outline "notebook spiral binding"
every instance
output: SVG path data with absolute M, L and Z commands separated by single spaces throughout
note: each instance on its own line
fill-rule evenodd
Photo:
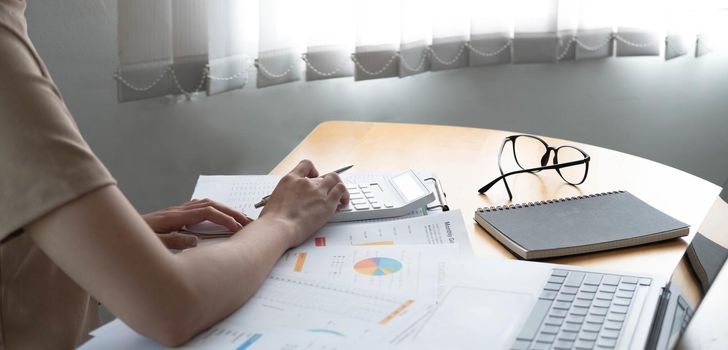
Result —
M 561 198 L 549 200 L 533 202 L 514 204 L 507 205 L 478 208 L 477 211 L 481 213 L 486 212 L 507 210 L 523 208 L 544 205 L 554 203 L 570 201 L 596 197 L 615 194 L 622 193 L 626 192 L 623 190 L 616 191 L 611 191 L 593 194 Z

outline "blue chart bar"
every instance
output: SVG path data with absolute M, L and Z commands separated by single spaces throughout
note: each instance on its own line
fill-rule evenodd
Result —
M 256 341 L 263 336 L 262 335 L 262 334 L 257 333 L 252 336 L 240 346 L 236 349 L 239 350 L 244 350 L 248 348 Z

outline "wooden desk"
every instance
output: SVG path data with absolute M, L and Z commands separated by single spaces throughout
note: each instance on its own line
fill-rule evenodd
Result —
M 473 221 L 474 211 L 480 207 L 508 204 L 508 196 L 502 184 L 497 184 L 486 195 L 478 195 L 477 189 L 499 175 L 496 156 L 503 138 L 516 132 L 446 126 L 338 121 L 321 123 L 272 170 L 271 174 L 285 174 L 302 159 L 311 159 L 320 171 L 335 169 L 345 164 L 355 164 L 351 172 L 398 171 L 409 169 L 431 170 L 441 179 L 450 208 L 462 210 L 475 255 L 502 258 L 515 258 Z M 585 150 L 592 158 L 588 177 L 584 184 L 576 187 L 565 184 L 555 171 L 545 171 L 538 175 L 522 174 L 508 179 L 514 194 L 513 202 L 517 203 L 617 190 L 627 190 L 659 209 L 691 225 L 691 236 L 685 239 L 614 251 L 549 260 L 550 262 L 643 272 L 668 278 L 682 255 L 689 241 L 720 191 L 719 186 L 679 170 L 652 161 L 599 147 L 551 138 L 543 138 L 552 146 L 570 144 Z
M 433 171 L 441 180 L 451 209 L 461 209 L 475 255 L 497 258 L 515 258 L 473 221 L 474 211 L 480 207 L 510 204 L 503 184 L 497 184 L 485 196 L 477 193 L 478 188 L 500 175 L 497 165 L 497 153 L 504 137 L 518 133 L 493 130 L 446 126 L 386 123 L 332 121 L 320 124 L 272 170 L 272 174 L 285 174 L 302 159 L 311 159 L 320 171 L 327 171 L 348 164 L 355 164 L 351 172 L 394 171 L 416 169 Z M 619 250 L 549 260 L 550 262 L 646 273 L 669 279 L 685 250 L 720 191 L 720 187 L 682 171 L 642 158 L 594 146 L 545 137 L 546 142 L 555 147 L 568 144 L 581 148 L 591 156 L 589 175 L 585 183 L 577 187 L 565 184 L 555 171 L 546 171 L 537 175 L 523 174 L 508 179 L 514 196 L 513 203 L 528 202 L 617 190 L 627 190 L 657 208 L 690 225 L 690 235 L 686 238 Z M 698 297 L 698 287 L 690 281 L 683 281 L 688 288 L 685 292 L 694 302 Z

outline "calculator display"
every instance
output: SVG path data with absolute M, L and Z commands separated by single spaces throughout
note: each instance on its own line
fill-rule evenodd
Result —
M 408 172 L 392 178 L 391 181 L 399 190 L 404 197 L 407 202 L 412 201 L 422 197 L 428 193 L 422 187 L 419 183 L 419 180 L 414 178 L 411 172 Z

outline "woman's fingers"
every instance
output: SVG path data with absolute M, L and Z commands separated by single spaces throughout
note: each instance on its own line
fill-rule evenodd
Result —
M 343 183 L 339 182 L 340 183 L 335 184 L 328 193 L 328 200 L 337 204 L 337 205 L 341 204 L 344 205 L 348 204 L 350 198 L 350 194 Z
M 303 160 L 289 173 L 299 177 L 303 177 L 314 178 L 320 176 L 318 171 L 310 160 Z
M 198 223 L 207 220 L 220 225 L 224 226 L 232 232 L 237 232 L 243 228 L 242 224 L 231 216 L 226 214 L 212 206 L 205 206 L 207 207 L 187 209 L 179 213 L 184 216 L 182 219 L 185 225 L 189 225 Z
M 239 223 L 244 226 L 253 221 L 254 220 L 243 213 L 238 211 L 218 202 L 208 199 L 203 199 L 201 200 L 196 200 L 189 202 L 183 206 L 183 210 L 190 209 L 195 209 L 207 207 L 212 207 L 230 216 L 234 219 Z
M 217 202 L 207 199 L 193 200 L 178 206 L 172 207 L 152 213 L 145 214 L 142 216 L 149 226 L 157 233 L 169 233 L 181 229 L 186 226 L 200 223 L 207 220 L 219 225 L 223 226 L 232 232 L 240 231 L 243 227 L 253 221 L 253 220 L 244 214 Z
M 192 199 L 192 200 L 187 202 L 180 205 L 179 208 L 182 208 L 192 206 L 203 202 L 207 202 L 211 201 L 211 200 L 207 198 L 202 198 L 204 199 Z
M 328 193 L 336 184 L 341 183 L 342 183 L 341 179 L 338 174 L 332 172 L 327 174 L 323 176 L 321 181 L 320 182 L 320 186 Z
M 168 249 L 184 249 L 191 248 L 197 246 L 198 240 L 197 236 L 179 233 L 169 233 L 167 234 L 157 234 L 158 237 L 162 242 Z

